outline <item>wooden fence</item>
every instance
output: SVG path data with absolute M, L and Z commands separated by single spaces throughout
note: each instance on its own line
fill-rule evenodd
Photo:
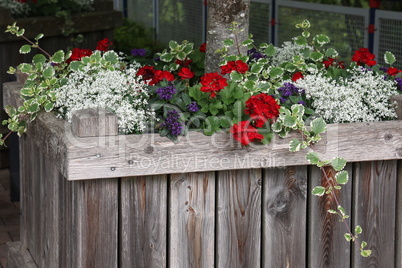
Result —
M 348 230 L 335 216 L 327 213 L 325 209 L 334 208 L 334 200 L 329 197 L 318 198 L 310 194 L 312 188 L 322 182 L 322 176 L 318 169 L 308 165 L 304 158 L 305 152 L 289 153 L 287 147 L 288 140 L 274 139 L 272 144 L 242 148 L 224 132 L 208 137 L 198 133 L 191 133 L 177 144 L 153 134 L 117 136 L 79 137 L 74 134 L 77 129 L 50 114 L 41 114 L 20 140 L 22 182 L 20 250 L 15 250 L 15 244 L 11 244 L 9 263 L 19 263 L 13 267 L 106 267 L 356 267 L 401 267 L 402 223 L 402 121 L 331 125 L 317 149 L 326 158 L 341 156 L 352 162 L 347 165 L 351 180 L 337 196 L 351 217 L 346 221 L 350 226 L 361 225 L 364 231 L 359 238 L 368 242 L 368 248 L 372 250 L 372 256 L 364 259 L 356 246 L 345 241 L 343 234 Z M 4 84 L 6 104 L 15 104 L 18 90 L 21 86 L 17 81 Z M 109 119 L 105 116 L 98 118 L 100 132 L 104 134 Z M 20 255 L 28 252 L 23 266 Z

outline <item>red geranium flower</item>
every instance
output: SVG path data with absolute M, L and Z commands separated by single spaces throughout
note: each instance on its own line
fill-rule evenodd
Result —
M 302 73 L 301 72 L 297 72 L 293 74 L 291 79 L 295 82 L 296 81 L 299 79 L 303 79 L 304 77 Z
M 241 60 L 238 60 L 234 61 L 229 61 L 227 64 L 220 67 L 221 71 L 221 74 L 227 74 L 233 72 L 231 71 L 236 71 L 240 73 L 244 73 L 248 71 L 248 65 L 242 61 Z
M 203 76 L 201 77 L 200 82 L 202 84 L 201 91 L 210 93 L 210 97 L 214 97 L 216 96 L 216 92 L 218 92 L 222 89 L 228 85 L 226 78 L 222 77 L 222 76 L 215 72 L 216 73 L 207 73 Z
M 172 74 L 168 71 L 156 70 L 154 74 L 154 75 L 153 79 L 149 82 L 149 85 L 154 85 L 158 83 L 164 79 L 171 81 L 175 80 L 174 75 Z
M 279 111 L 280 107 L 275 99 L 271 96 L 264 93 L 260 93 L 260 94 L 252 96 L 247 100 L 245 104 L 246 104 L 245 113 L 250 115 L 250 116 L 254 121 L 254 125 L 258 128 L 263 127 L 264 123 L 270 120 L 275 120 L 279 115 Z
M 259 134 L 257 129 L 256 128 L 252 126 L 250 121 L 242 121 L 238 123 L 233 125 L 230 129 L 230 131 L 235 139 L 241 143 L 242 145 L 246 146 L 251 142 L 256 141 L 260 141 L 264 138 L 263 135 Z
M 113 43 L 107 38 L 104 38 L 104 39 L 98 42 L 97 45 L 96 50 L 101 51 L 108 51 L 110 46 L 112 46 Z
M 328 60 L 324 60 L 323 63 L 325 66 L 325 68 L 329 68 L 330 66 L 334 66 L 338 68 L 343 69 L 345 68 L 344 63 L 343 61 L 337 61 L 336 59 L 328 57 Z
M 200 52 L 205 53 L 206 51 L 206 43 L 204 43 L 200 45 L 199 50 Z
M 148 80 L 153 79 L 153 78 L 155 74 L 155 70 L 153 66 L 144 66 L 137 70 L 136 76 L 142 76 L 144 80 Z
M 376 64 L 376 63 L 375 59 L 374 61 L 375 55 L 370 52 L 367 48 L 361 48 L 358 50 L 356 50 L 351 60 L 355 62 L 359 65 L 363 65 L 365 64 L 369 66 L 370 67 Z
M 72 61 L 77 61 L 81 60 L 81 58 L 86 56 L 90 56 L 92 55 L 92 51 L 88 49 L 73 48 L 72 50 L 72 54 L 68 60 L 65 62 L 70 63 Z
M 401 71 L 394 67 L 391 67 L 387 69 L 387 74 L 394 76 L 398 74 L 400 71 L 401 73 Z
M 178 75 L 184 80 L 185 79 L 190 79 L 194 77 L 194 72 L 190 69 L 186 67 L 184 67 L 179 71 Z
M 178 59 L 175 61 L 175 63 L 180 65 L 183 66 L 189 66 L 192 62 L 193 61 L 187 58 L 186 59 L 182 61 Z

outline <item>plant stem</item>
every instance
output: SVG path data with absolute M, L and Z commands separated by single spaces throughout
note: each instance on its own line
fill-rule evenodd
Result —
M 51 57 L 51 55 L 36 44 L 24 36 L 22 35 L 21 37 L 27 41 L 27 42 L 36 47 L 42 52 L 50 59 Z

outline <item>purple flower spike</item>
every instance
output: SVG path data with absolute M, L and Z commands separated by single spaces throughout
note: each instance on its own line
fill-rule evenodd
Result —
M 200 109 L 199 108 L 196 102 L 194 102 L 190 103 L 187 107 L 187 109 L 191 112 L 196 112 Z
M 146 51 L 147 53 L 146 49 L 133 49 L 132 48 L 131 53 L 134 56 L 138 56 L 142 57 L 146 56 Z
M 177 136 L 181 134 L 182 130 L 182 124 L 178 121 L 180 116 L 179 115 L 177 111 L 169 111 L 165 120 L 161 125 L 161 126 L 166 128 L 172 135 Z
M 159 99 L 164 100 L 168 100 L 172 99 L 173 96 L 176 92 L 176 88 L 171 84 L 165 87 L 162 87 L 157 89 L 156 92 L 158 95 Z

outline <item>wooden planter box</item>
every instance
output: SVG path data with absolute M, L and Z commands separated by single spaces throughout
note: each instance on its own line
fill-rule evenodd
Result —
M 21 199 L 21 243 L 10 245 L 9 263 L 21 262 L 19 267 L 203 267 L 401 267 L 402 185 L 402 121 L 329 125 L 327 134 L 317 149 L 327 158 L 341 156 L 352 162 L 347 165 L 351 178 L 338 197 L 351 216 L 348 220 L 350 225 L 360 224 L 364 231 L 361 237 L 373 252 L 370 258 L 362 258 L 358 249 L 344 240 L 345 226 L 325 210 L 335 203 L 329 197 L 318 198 L 310 194 L 311 188 L 321 183 L 321 175 L 318 169 L 308 165 L 304 157 L 306 152 L 290 153 L 287 148 L 288 140 L 275 139 L 270 145 L 258 145 L 242 148 L 224 132 L 210 137 L 191 132 L 177 144 L 156 134 L 105 136 L 114 119 L 103 114 L 98 120 L 100 137 L 80 137 L 72 133 L 72 125 L 56 118 L 51 114 L 41 114 L 29 128 L 20 145 L 22 182 Z M 11 82 L 4 85 L 6 102 L 14 105 L 21 84 Z M 81 123 L 89 119 L 82 115 L 77 117 Z M 74 131 L 80 132 L 79 124 L 74 126 Z

